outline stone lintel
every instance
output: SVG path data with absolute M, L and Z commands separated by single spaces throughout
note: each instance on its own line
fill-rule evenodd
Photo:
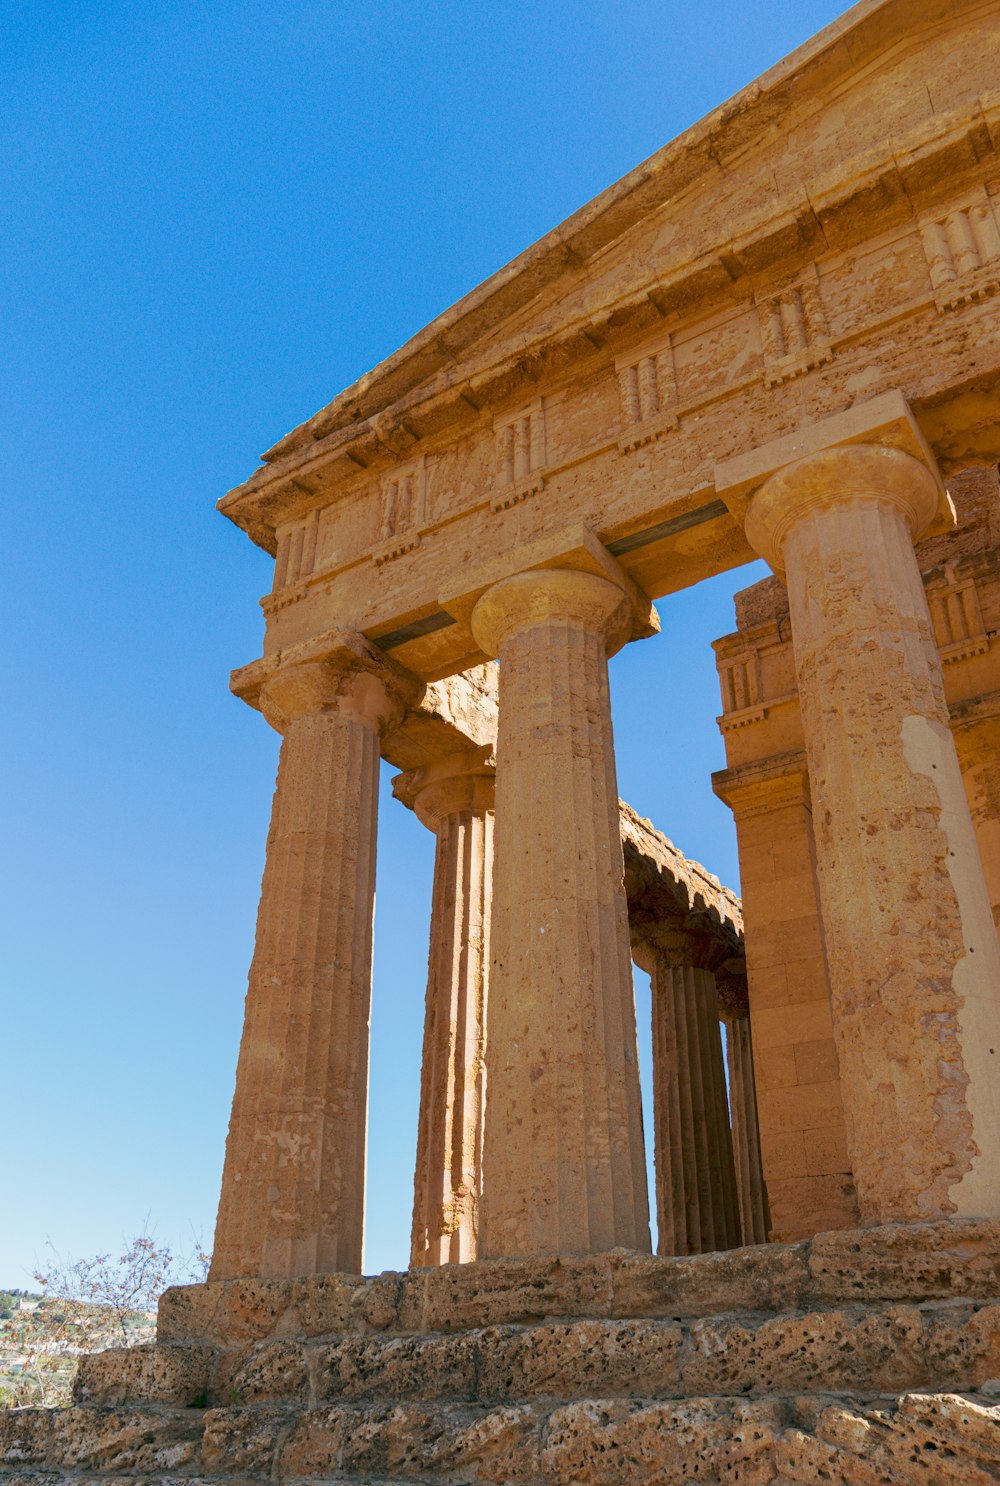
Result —
M 472 748 L 492 752 L 495 747 L 497 723 L 497 667 L 490 661 L 439 681 L 427 682 L 418 700 L 409 706 L 398 729 L 383 740 L 382 755 L 389 763 L 404 771 L 433 766 L 439 760 Z
M 477 649 L 471 628 L 471 616 L 477 602 L 487 590 L 508 577 L 527 572 L 558 569 L 588 573 L 614 584 L 630 601 L 633 615 L 631 639 L 647 638 L 659 631 L 659 617 L 651 600 L 588 527 L 581 523 L 575 523 L 555 533 L 516 547 L 473 569 L 464 579 L 461 589 L 441 596 L 440 605 L 469 633 L 471 649 Z
M 699 863 L 687 859 L 671 842 L 623 801 L 619 801 L 631 938 L 634 945 L 653 936 L 668 936 L 678 949 L 688 943 L 691 957 L 684 963 L 708 965 L 714 969 L 723 965 L 745 969 L 742 912 L 739 898 Z
M 871 444 L 901 449 L 921 462 L 933 475 L 938 487 L 938 509 L 933 519 L 920 535 L 929 536 L 948 532 L 955 527 L 955 512 L 937 468 L 937 464 L 902 391 L 892 390 L 851 408 L 806 425 L 799 430 L 715 465 L 715 481 L 718 494 L 738 521 L 744 522 L 753 496 L 773 475 L 793 464 L 838 445 Z

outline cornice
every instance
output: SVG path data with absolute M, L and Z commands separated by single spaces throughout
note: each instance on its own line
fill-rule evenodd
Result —
M 1000 93 L 981 100 L 978 117 L 970 121 L 968 107 L 885 142 L 880 150 L 850 161 L 851 176 L 812 180 L 791 206 L 786 196 L 779 212 L 759 211 L 709 252 L 672 268 L 522 344 L 510 355 L 475 354 L 492 330 L 560 282 L 576 287 L 582 266 L 591 265 L 641 218 L 689 193 L 750 149 L 766 144 L 790 113 L 803 108 L 822 89 L 817 104 L 892 51 L 921 44 L 922 34 L 966 16 L 997 11 L 997 3 L 953 3 L 946 14 L 930 0 L 867 0 L 619 181 L 413 337 L 408 343 L 267 451 L 265 467 L 219 501 L 220 509 L 271 551 L 274 525 L 320 499 L 330 500 L 331 466 L 337 486 L 366 468 L 401 458 L 418 442 L 476 422 L 484 411 L 522 397 L 544 377 L 566 376 L 585 358 L 612 365 L 617 352 L 648 335 L 652 327 L 750 300 L 778 265 L 798 267 L 845 248 L 918 214 L 927 179 L 947 165 L 953 175 L 996 152 L 1000 141 Z M 867 204 L 860 227 L 849 205 L 863 196 Z

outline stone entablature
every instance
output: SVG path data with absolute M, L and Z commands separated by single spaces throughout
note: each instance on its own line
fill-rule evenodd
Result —
M 710 943 L 709 953 L 716 965 L 734 961 L 734 974 L 744 956 L 742 912 L 740 898 L 697 862 L 689 859 L 666 837 L 622 800 L 620 807 L 626 886 L 631 924 L 635 930 L 644 922 L 666 925 L 671 923 L 693 937 L 700 936 Z
M 291 546 L 306 511 L 319 511 L 314 564 L 289 562 L 284 581 L 266 602 L 270 647 L 292 643 L 314 630 L 354 622 L 423 676 L 459 669 L 482 657 L 464 621 L 448 611 L 444 575 L 454 545 L 501 551 L 558 529 L 571 509 L 614 551 L 653 598 L 750 556 L 739 522 L 719 505 L 713 465 L 740 451 L 745 428 L 761 443 L 792 430 L 804 415 L 784 389 L 804 385 L 808 420 L 816 420 L 903 384 L 942 469 L 998 453 L 982 398 L 999 373 L 994 352 L 997 193 L 1000 188 L 1000 95 L 989 91 L 992 36 L 981 6 L 959 5 L 951 14 L 902 12 L 883 0 L 852 16 L 851 44 L 831 30 L 653 160 L 469 297 L 269 453 L 267 466 L 224 500 L 222 508 L 271 550 L 289 523 Z M 408 540 L 396 545 L 383 532 L 385 488 L 405 480 L 418 450 L 425 461 L 426 505 Z M 826 87 L 854 96 L 849 133 L 817 108 L 813 78 L 821 66 Z M 948 71 L 947 111 L 928 103 L 923 78 L 943 66 Z M 372 585 L 369 557 L 392 554 L 391 586 Z M 778 183 L 773 196 L 757 189 L 767 173 Z M 669 519 L 697 514 L 678 530 L 663 530 Z M 401 641 L 397 634 L 415 623 L 428 627 Z M 934 355 L 913 354 L 926 341 Z

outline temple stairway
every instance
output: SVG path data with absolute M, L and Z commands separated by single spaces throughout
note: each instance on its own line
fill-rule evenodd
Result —
M 631 1483 L 864 1486 L 1000 1482 L 1000 1221 L 959 1221 L 822 1234 L 809 1241 L 682 1259 L 659 1259 L 622 1251 L 581 1259 L 495 1261 L 363 1278 L 333 1275 L 298 1281 L 234 1281 L 170 1290 L 161 1301 L 156 1344 L 81 1359 L 74 1408 L 0 1414 L 0 1480 L 23 1483 L 190 1483 L 331 1482 L 627 1486 Z

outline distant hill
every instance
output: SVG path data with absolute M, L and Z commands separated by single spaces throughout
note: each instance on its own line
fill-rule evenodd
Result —
M 32 1404 L 59 1405 L 68 1403 L 78 1355 L 153 1340 L 155 1333 L 155 1312 L 134 1312 L 125 1317 L 124 1328 L 111 1307 L 14 1290 L 0 1290 L 0 1408 Z

